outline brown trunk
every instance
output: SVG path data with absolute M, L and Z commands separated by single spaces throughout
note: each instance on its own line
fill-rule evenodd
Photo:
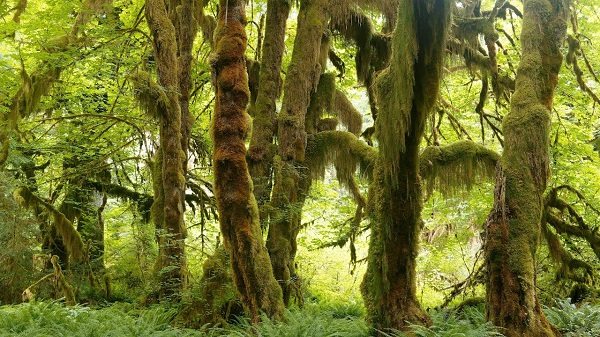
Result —
M 525 0 L 524 5 L 524 18 L 521 38 L 522 44 L 522 56 L 516 79 L 516 89 L 511 101 L 511 109 L 503 124 L 505 143 L 504 151 L 497 173 L 494 208 L 488 219 L 486 231 L 486 261 L 488 273 L 487 285 L 488 319 L 504 329 L 503 333 L 508 336 L 555 336 L 560 335 L 547 321 L 540 307 L 536 292 L 535 256 L 539 238 L 543 207 L 543 198 L 549 170 L 548 161 L 549 132 L 553 93 L 556 85 L 562 60 L 560 47 L 565 36 L 569 5 L 560 0 Z
M 441 77 L 447 31 L 450 19 L 450 2 L 443 0 L 403 0 L 400 4 L 397 24 L 392 41 L 393 52 L 390 65 L 376 81 L 378 98 L 381 107 L 376 124 L 380 148 L 380 154 L 370 192 L 371 211 L 374 221 L 371 230 L 367 272 L 361 286 L 361 290 L 370 322 L 379 332 L 388 329 L 406 330 L 408 322 L 427 325 L 430 321 L 416 299 L 416 263 L 419 236 L 422 225 L 421 213 L 423 196 L 419 172 L 419 146 L 424 134 L 425 122 L 436 101 Z
M 253 322 L 258 322 L 262 312 L 273 318 L 280 318 L 283 313 L 283 307 L 281 291 L 273 275 L 267 251 L 264 244 L 260 227 L 257 204 L 252 191 L 252 184 L 247 165 L 245 141 L 249 127 L 249 115 L 245 112 L 249 97 L 248 76 L 246 71 L 245 52 L 247 44 L 245 29 L 245 5 L 243 0 L 221 0 L 215 40 L 215 51 L 212 59 L 213 77 L 215 81 L 216 99 L 213 129 L 214 148 L 215 192 L 220 216 L 219 220 L 225 244 L 231 255 L 234 282 L 247 312 Z
M 275 277 L 283 288 L 284 304 L 288 305 L 292 288 L 298 288 L 293 284 L 296 278 L 293 261 L 296 249 L 296 236 L 299 229 L 301 214 L 301 206 L 305 198 L 310 175 L 302 163 L 304 160 L 306 143 L 305 118 L 311 95 L 316 88 L 321 71 L 319 63 L 321 40 L 328 21 L 328 0 L 306 0 L 301 2 L 298 18 L 298 27 L 291 62 L 289 66 L 285 83 L 283 103 L 278 122 L 279 157 L 275 166 L 275 179 L 273 189 L 272 205 L 276 212 L 271 218 L 269 229 L 267 244 Z
M 260 213 L 261 227 L 265 229 L 268 222 L 268 212 L 264 212 L 264 205 L 269 202 L 272 184 L 272 162 L 275 151 L 273 140 L 276 130 L 275 120 L 276 116 L 276 102 L 281 90 L 281 70 L 282 58 L 285 47 L 286 22 L 289 14 L 290 5 L 287 1 L 277 0 L 269 0 L 267 4 L 266 30 L 259 79 L 259 87 L 256 101 L 250 108 L 254 117 L 251 142 L 247 157 L 249 169 L 254 185 L 254 194 L 257 200 Z

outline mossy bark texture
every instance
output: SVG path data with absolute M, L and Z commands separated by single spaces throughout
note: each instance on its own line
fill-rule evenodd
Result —
M 294 263 L 296 248 L 296 237 L 299 230 L 301 210 L 310 182 L 310 175 L 303 164 L 306 146 L 305 118 L 312 94 L 317 86 L 321 71 L 319 63 L 321 40 L 328 21 L 328 0 L 303 0 L 298 15 L 298 25 L 291 62 L 288 68 L 284 89 L 283 105 L 278 119 L 278 135 L 279 147 L 275 165 L 274 182 L 271 205 L 278 211 L 270 219 L 267 245 L 275 276 L 283 290 L 284 303 L 288 304 L 293 289 L 297 287 Z
M 245 53 L 247 42 L 245 30 L 245 5 L 243 0 L 221 0 L 219 14 L 215 36 L 215 49 L 212 60 L 213 76 L 215 81 L 216 99 L 214 121 L 212 130 L 214 142 L 215 193 L 220 216 L 219 220 L 225 244 L 231 255 L 234 282 L 247 312 L 253 322 L 258 322 L 262 312 L 273 318 L 281 318 L 284 309 L 281 290 L 274 278 L 268 254 L 264 244 L 260 227 L 258 209 L 246 160 L 245 140 L 249 129 L 250 118 L 246 111 L 250 95 L 246 68 Z
M 184 218 L 185 175 L 186 171 L 188 142 L 191 125 L 189 114 L 189 102 L 191 55 L 191 50 L 196 31 L 195 21 L 193 17 L 194 5 L 192 0 L 147 0 L 146 5 L 146 16 L 153 39 L 153 44 L 158 74 L 158 80 L 165 92 L 164 102 L 156 102 L 161 106 L 159 118 L 160 124 L 160 155 L 153 176 L 160 180 L 160 186 L 155 186 L 155 192 L 161 192 L 155 198 L 155 203 L 160 202 L 154 205 L 156 225 L 159 230 L 159 257 L 157 266 L 160 282 L 159 295 L 161 299 L 177 300 L 186 282 L 185 240 L 186 234 Z
M 367 309 L 367 319 L 377 331 L 392 329 L 405 330 L 408 322 L 427 325 L 430 321 L 416 299 L 416 263 L 419 235 L 422 225 L 421 213 L 423 196 L 419 168 L 419 146 L 423 135 L 426 120 L 437 98 L 444 56 L 446 36 L 450 19 L 450 2 L 443 0 L 401 0 L 398 11 L 398 20 L 392 39 L 392 58 L 389 66 L 376 80 L 378 97 L 381 108 L 376 122 L 380 146 L 380 155 L 376 165 L 370 193 L 370 204 L 373 221 L 371 232 L 367 272 L 361 285 L 361 289 Z
M 285 44 L 286 23 L 290 8 L 290 3 L 285 0 L 268 0 L 265 33 L 261 63 L 257 99 L 250 109 L 254 118 L 251 141 L 247 157 L 250 172 L 254 185 L 254 194 L 258 203 L 263 229 L 268 221 L 268 212 L 264 212 L 264 205 L 269 202 L 272 188 L 272 180 L 273 158 L 277 147 L 272 143 L 276 132 L 276 103 L 281 91 L 281 70 L 282 60 Z
M 541 309 L 536 293 L 535 255 L 540 235 L 540 227 L 543 209 L 543 197 L 549 172 L 548 155 L 550 118 L 553 95 L 562 61 L 560 48 L 565 36 L 568 16 L 568 3 L 560 0 L 525 0 L 523 26 L 521 35 L 522 55 L 516 79 L 516 89 L 511 101 L 511 108 L 503 123 L 505 142 L 504 152 L 497 171 L 494 208 L 487 221 L 485 250 L 488 274 L 487 283 L 487 316 L 494 324 L 504 328 L 503 333 L 507 336 L 555 336 L 560 335 L 547 321 Z

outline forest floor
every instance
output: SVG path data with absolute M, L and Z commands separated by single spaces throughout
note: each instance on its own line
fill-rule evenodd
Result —
M 137 308 L 132 304 L 118 303 L 102 308 L 92 308 L 84 306 L 67 307 L 57 302 L 39 302 L 0 307 L 0 337 L 172 337 L 221 336 L 242 337 L 251 336 L 274 337 L 366 337 L 371 335 L 368 327 L 364 320 L 364 309 L 360 306 L 341 303 L 319 304 L 307 304 L 301 309 L 295 308 L 287 312 L 285 322 L 274 322 L 266 320 L 254 327 L 244 320 L 224 328 L 218 328 L 206 326 L 196 330 L 177 327 L 176 311 L 160 306 L 145 308 Z M 445 311 L 431 312 L 434 324 L 430 328 L 415 327 L 415 335 L 425 337 L 468 336 L 472 337 L 485 336 L 502 336 L 501 331 L 486 323 L 482 308 L 472 307 L 459 312 Z M 600 305 L 583 304 L 577 307 L 565 301 L 557 301 L 556 307 L 544 309 L 550 320 L 563 332 L 565 337 L 600 337 Z M 388 332 L 389 337 L 399 337 L 404 335 L 398 332 Z

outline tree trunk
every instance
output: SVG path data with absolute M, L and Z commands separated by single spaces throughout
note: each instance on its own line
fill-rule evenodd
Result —
M 260 227 L 258 209 L 252 189 L 253 188 L 246 161 L 245 139 L 249 128 L 249 115 L 245 112 L 249 97 L 248 76 L 246 71 L 245 52 L 247 44 L 245 29 L 245 5 L 243 0 L 221 0 L 215 40 L 216 45 L 212 61 L 213 75 L 216 93 L 214 123 L 212 128 L 214 143 L 215 194 L 220 215 L 219 220 L 225 244 L 231 255 L 234 282 L 247 312 L 253 322 L 258 322 L 262 312 L 273 318 L 281 318 L 283 312 L 282 293 L 273 275 L 267 251 L 264 244 Z
M 184 219 L 184 210 L 185 176 L 187 159 L 187 142 L 189 135 L 189 70 L 191 59 L 190 52 L 195 30 L 192 14 L 193 5 L 190 0 L 175 1 L 149 0 L 146 3 L 146 16 L 153 38 L 153 44 L 160 85 L 165 89 L 164 101 L 156 103 L 162 106 L 160 120 L 160 168 L 154 167 L 162 186 L 160 190 L 162 197 L 156 198 L 154 202 L 161 201 L 154 209 L 161 208 L 156 218 L 159 231 L 159 255 L 157 267 L 160 281 L 159 297 L 163 299 L 178 300 L 186 282 L 185 240 L 186 234 Z
M 316 88 L 321 71 L 319 61 L 321 40 L 329 18 L 328 9 L 329 0 L 303 0 L 298 15 L 298 27 L 291 62 L 288 69 L 285 85 L 283 103 L 278 122 L 279 156 L 276 160 L 272 202 L 271 203 L 276 212 L 271 218 L 269 229 L 267 244 L 275 277 L 283 288 L 284 303 L 288 305 L 295 277 L 294 267 L 295 243 L 301 216 L 301 206 L 305 198 L 307 189 L 304 187 L 310 179 L 310 175 L 303 164 L 306 145 L 305 118 L 311 95 Z
M 522 45 L 522 56 L 516 79 L 516 89 L 511 101 L 511 108 L 503 123 L 505 147 L 497 172 L 494 207 L 487 221 L 485 250 L 488 274 L 487 283 L 487 315 L 489 320 L 505 329 L 503 333 L 508 336 L 555 336 L 560 335 L 547 321 L 540 307 L 536 292 L 535 256 L 539 238 L 543 207 L 543 194 L 545 190 L 549 171 L 548 156 L 550 117 L 553 95 L 562 61 L 560 47 L 565 36 L 568 16 L 568 5 L 560 0 L 525 0 L 524 5 L 524 17 L 521 37 Z
M 286 22 L 289 14 L 290 6 L 289 2 L 281 0 L 269 0 L 267 6 L 266 27 L 260 71 L 258 92 L 256 101 L 250 108 L 253 119 L 252 137 L 247 157 L 250 172 L 254 186 L 254 193 L 258 204 L 262 228 L 266 228 L 268 221 L 268 212 L 264 212 L 264 205 L 269 202 L 272 188 L 272 181 L 273 157 L 275 153 L 275 146 L 273 142 L 276 130 L 275 120 L 276 116 L 276 102 L 281 90 L 281 78 L 280 74 L 283 54 L 285 47 Z
M 393 55 L 389 66 L 376 80 L 378 101 L 381 105 L 376 123 L 380 148 L 380 157 L 376 165 L 374 177 L 370 192 L 371 213 L 374 217 L 371 232 L 367 270 L 361 288 L 370 323 L 379 331 L 390 329 L 405 330 L 408 322 L 427 325 L 430 321 L 416 299 L 416 263 L 419 236 L 422 225 L 421 213 L 423 196 L 419 172 L 419 146 L 424 134 L 425 122 L 437 99 L 444 57 L 446 36 L 450 19 L 450 2 L 443 0 L 402 0 L 399 7 L 397 25 L 392 38 Z

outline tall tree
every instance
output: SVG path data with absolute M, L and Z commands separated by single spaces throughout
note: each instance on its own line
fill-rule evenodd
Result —
M 535 255 L 539 240 L 545 190 L 549 173 L 549 162 L 548 155 L 550 120 L 554 91 L 562 61 L 561 45 L 565 37 L 568 17 L 568 1 L 556 0 L 525 0 L 523 25 L 521 34 L 522 54 L 516 78 L 516 90 L 512 96 L 510 111 L 503 120 L 505 143 L 504 151 L 497 170 L 494 206 L 486 225 L 487 303 L 487 314 L 490 321 L 506 329 L 504 333 L 508 336 L 555 336 L 559 334 L 547 321 L 541 309 L 536 293 Z
M 276 151 L 276 146 L 272 143 L 276 132 L 276 103 L 281 91 L 281 70 L 283 54 L 285 47 L 286 22 L 289 14 L 290 2 L 283 0 L 268 0 L 265 33 L 259 78 L 258 94 L 255 102 L 250 108 L 253 120 L 252 136 L 247 158 L 250 172 L 254 185 L 254 193 L 258 203 L 263 227 L 267 224 L 268 213 L 263 211 L 264 206 L 270 199 L 272 180 L 272 161 Z
M 272 318 L 281 318 L 283 311 L 282 292 L 273 275 L 268 253 L 264 245 L 260 224 L 257 203 L 253 193 L 253 188 L 246 161 L 245 139 L 249 130 L 249 115 L 245 112 L 250 96 L 245 56 L 247 41 L 245 30 L 246 21 L 244 0 L 221 0 L 219 14 L 215 36 L 215 49 L 212 60 L 213 77 L 216 92 L 215 113 L 212 130 L 214 145 L 215 192 L 220 215 L 219 219 L 225 245 L 230 253 L 234 282 L 247 312 L 254 323 L 259 321 L 262 311 Z
M 373 221 L 370 240 L 367 272 L 361 285 L 361 289 L 368 313 L 368 319 L 376 329 L 405 329 L 407 322 L 428 323 L 429 319 L 418 303 L 416 296 L 416 258 L 418 250 L 419 233 L 422 227 L 422 189 L 419 171 L 419 148 L 424 132 L 426 121 L 437 99 L 451 10 L 451 0 L 401 0 L 399 6 L 396 26 L 392 38 L 392 54 L 389 67 L 377 78 L 376 84 L 380 108 L 376 124 L 380 152 L 370 193 Z
M 296 249 L 296 237 L 300 228 L 301 208 L 310 178 L 304 164 L 306 145 L 305 119 L 312 93 L 317 86 L 321 68 L 319 61 L 321 40 L 329 19 L 328 8 L 329 0 L 305 0 L 301 2 L 298 17 L 298 25 L 291 62 L 288 69 L 284 87 L 284 94 L 282 106 L 278 119 L 278 155 L 275 159 L 274 170 L 274 183 L 271 204 L 278 211 L 270 219 L 267 245 L 274 273 L 283 290 L 284 302 L 288 305 L 296 276 L 294 264 Z
M 196 23 L 193 15 L 195 6 L 192 0 L 147 0 L 146 5 L 146 18 L 153 37 L 153 46 L 158 74 L 158 82 L 162 88 L 159 101 L 155 103 L 159 107 L 160 143 L 153 174 L 155 195 L 154 216 L 156 225 L 159 230 L 159 256 L 157 265 L 160 281 L 160 297 L 177 299 L 186 281 L 185 239 L 186 231 L 184 220 L 185 198 L 185 177 L 187 165 L 187 152 L 191 126 L 189 107 L 190 75 L 192 58 L 191 51 L 196 32 Z

